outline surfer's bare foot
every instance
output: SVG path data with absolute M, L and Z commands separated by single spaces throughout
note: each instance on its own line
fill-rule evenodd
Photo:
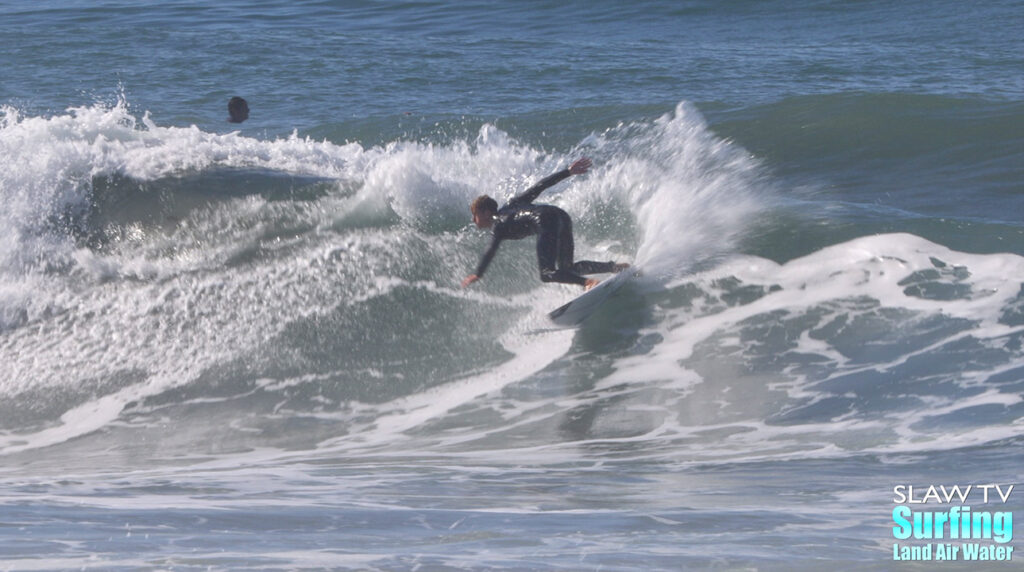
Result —
M 616 273 L 622 272 L 630 267 L 630 264 L 626 263 L 616 263 L 613 267 L 613 272 Z
M 588 291 L 599 284 L 599 281 L 595 279 L 586 279 L 584 286 L 585 291 Z

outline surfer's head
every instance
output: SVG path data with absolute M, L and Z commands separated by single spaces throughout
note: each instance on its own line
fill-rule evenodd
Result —
M 474 200 L 470 205 L 470 209 L 473 216 L 473 221 L 478 228 L 490 228 L 494 223 L 494 218 L 498 209 L 497 202 L 492 198 L 486 195 L 481 195 Z
M 235 123 L 240 123 L 246 120 L 249 116 L 249 108 L 245 99 L 235 96 L 230 99 L 228 103 L 229 121 Z

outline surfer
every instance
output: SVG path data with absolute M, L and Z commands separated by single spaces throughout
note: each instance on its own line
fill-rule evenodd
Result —
M 544 190 L 572 176 L 586 173 L 593 164 L 589 158 L 581 158 L 573 163 L 569 168 L 550 175 L 511 200 L 499 210 L 496 200 L 483 194 L 471 203 L 470 208 L 476 227 L 483 229 L 494 229 L 491 244 L 481 258 L 475 272 L 464 279 L 461 286 L 466 287 L 481 279 L 502 241 L 522 239 L 532 235 L 537 235 L 537 255 L 541 281 L 582 285 L 587 291 L 600 281 L 582 275 L 617 272 L 628 268 L 629 264 L 612 262 L 574 261 L 574 247 L 571 217 L 563 210 L 551 205 L 532 203 Z

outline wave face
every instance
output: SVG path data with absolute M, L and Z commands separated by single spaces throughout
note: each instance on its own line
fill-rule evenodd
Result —
M 892 568 L 894 486 L 1019 484 L 1024 458 L 1024 225 L 1019 1 L 992 1 L 964 13 L 961 3 L 711 2 L 592 2 L 586 10 L 560 2 L 352 3 L 223 0 L 215 5 L 45 2 L 0 5 L 6 50 L 0 51 L 0 511 L 0 569 L 363 570 L 607 570 Z M 581 156 L 593 158 L 594 170 L 551 187 L 541 198 L 573 215 L 577 258 L 629 261 L 643 271 L 578 329 L 553 329 L 545 314 L 580 293 L 576 287 L 540 283 L 533 241 L 505 242 L 482 282 L 462 289 L 490 238 L 471 224 L 467 205 L 483 192 L 504 201 Z M 226 101 L 235 94 L 247 97 L 253 113 L 243 125 L 226 123 Z M 1014 491 L 1005 503 L 972 506 L 1020 512 L 1024 497 Z
M 49 119 L 8 117 L 3 137 L 18 142 L 25 169 L 8 174 L 12 208 L 6 212 L 3 324 L 14 369 L 3 385 L 11 415 L 4 416 L 13 449 L 49 445 L 102 428 L 134 406 L 171 394 L 203 400 L 225 392 L 248 396 L 262 384 L 298 379 L 327 391 L 326 402 L 305 403 L 306 409 L 400 397 L 459 378 L 485 364 L 502 364 L 509 352 L 496 342 L 522 316 L 568 296 L 567 291 L 540 286 L 530 251 L 511 244 L 495 267 L 492 292 L 462 291 L 457 286 L 487 239 L 466 226 L 467 204 L 483 188 L 508 198 L 539 177 L 563 167 L 575 153 L 550 155 L 516 142 L 492 125 L 483 125 L 474 139 L 441 145 L 399 141 L 381 148 L 334 144 L 295 137 L 266 141 L 156 125 L 148 117 L 135 121 L 122 105 L 81 109 Z M 728 251 L 757 205 L 757 166 L 732 146 L 711 134 L 697 110 L 682 104 L 674 112 L 650 122 L 625 125 L 591 137 L 584 145 L 601 165 L 589 177 L 551 192 L 550 200 L 576 214 L 580 246 L 599 256 L 633 260 L 661 283 L 694 262 Z M 25 429 L 37 429 L 38 440 L 26 436 Z

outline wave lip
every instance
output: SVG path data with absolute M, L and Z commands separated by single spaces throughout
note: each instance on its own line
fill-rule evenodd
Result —
M 222 134 L 205 132 L 196 127 L 160 127 L 145 114 L 141 121 L 131 115 L 127 102 L 122 99 L 116 105 L 73 108 L 64 114 L 51 117 L 22 117 L 17 110 L 8 106 L 0 109 L 0 149 L 9 158 L 10 166 L 0 178 L 0 195 L 10 206 L 2 215 L 8 234 L 0 262 L 0 270 L 10 270 L 18 252 L 27 250 L 33 255 L 41 254 L 40 249 L 30 248 L 33 240 L 47 234 L 48 226 L 66 216 L 88 211 L 95 199 L 94 181 L 99 178 L 123 177 L 134 181 L 147 182 L 220 168 L 251 169 L 344 181 L 351 172 L 350 166 L 360 163 L 364 151 L 359 145 L 337 145 L 300 138 L 296 135 L 286 139 L 265 141 L 244 137 L 236 132 Z

